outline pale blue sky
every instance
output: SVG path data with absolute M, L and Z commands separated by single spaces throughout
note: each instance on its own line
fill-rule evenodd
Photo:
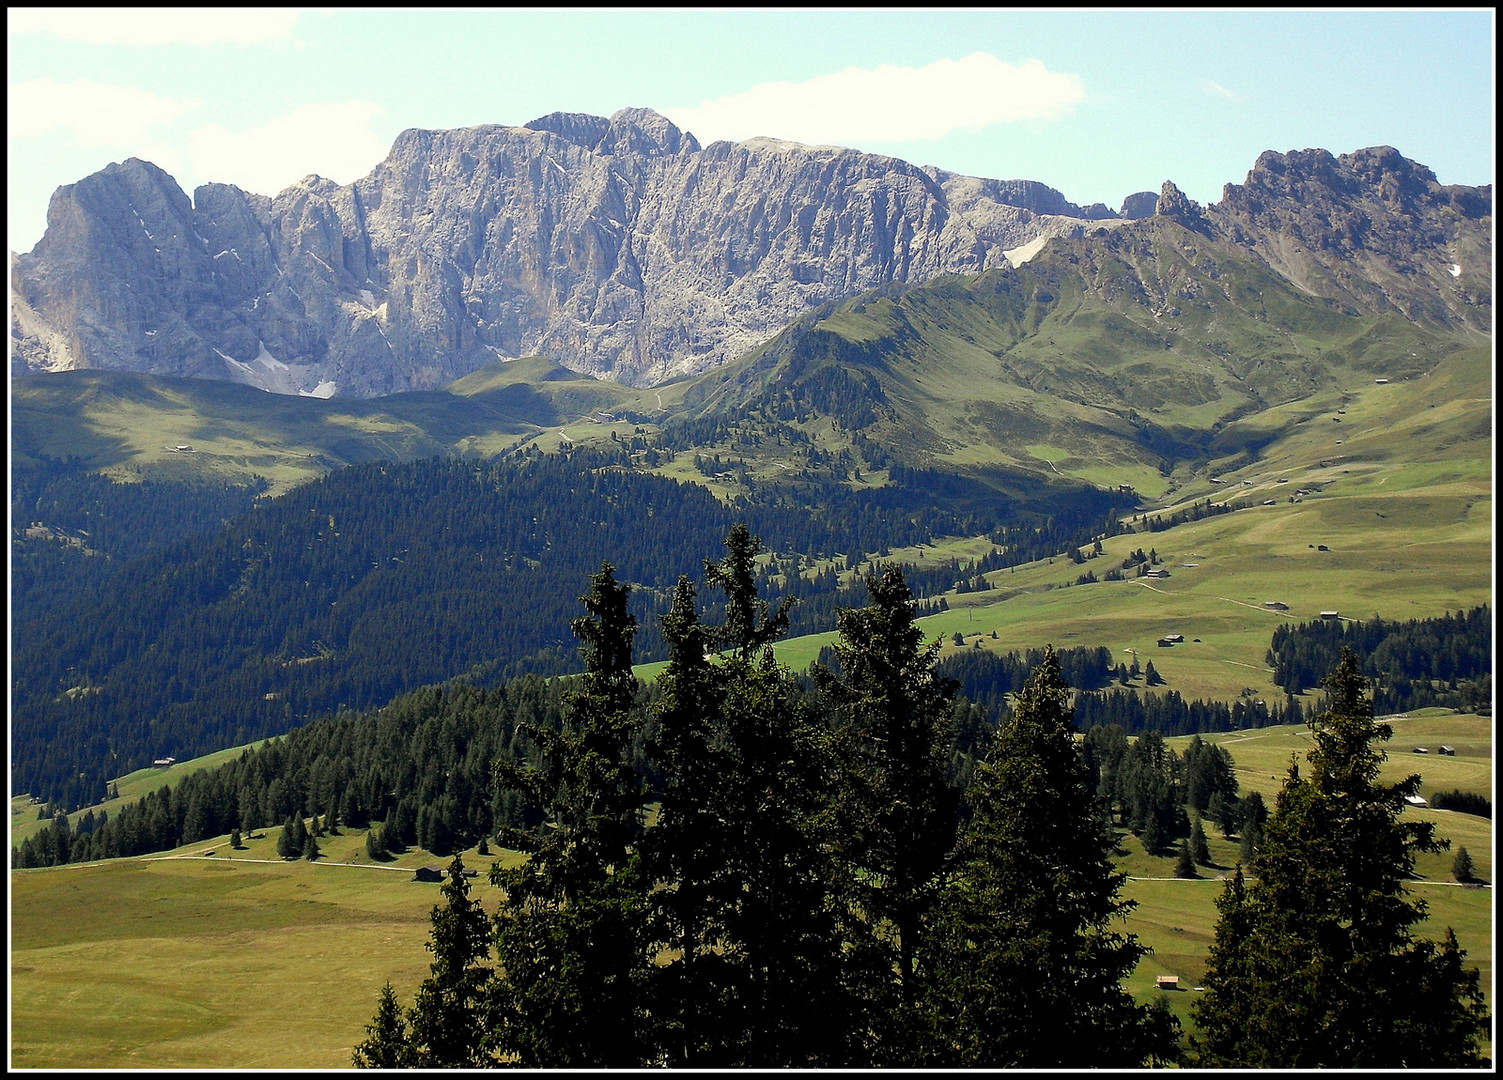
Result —
M 655 107 L 707 142 L 763 135 L 852 146 L 980 177 L 1038 179 L 1077 203 L 1119 206 L 1126 195 L 1172 180 L 1197 202 L 1216 202 L 1225 183 L 1240 183 L 1261 151 L 1323 147 L 1337 154 L 1385 143 L 1432 168 L 1442 183 L 1491 184 L 1494 158 L 1494 12 L 1489 8 L 1411 11 L 957 10 L 514 9 L 486 10 L 231 9 L 98 11 L 12 8 L 9 19 L 9 239 L 12 250 L 27 251 L 41 236 L 51 192 L 115 161 L 138 155 L 165 167 L 190 194 L 197 184 L 221 180 L 269 196 L 313 171 L 345 184 L 370 172 L 402 129 L 520 123 L 555 110 L 608 114 L 627 106 Z

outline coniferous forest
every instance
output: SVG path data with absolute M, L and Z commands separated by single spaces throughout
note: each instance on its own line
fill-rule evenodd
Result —
M 681 574 L 658 626 L 669 664 L 651 688 L 632 674 L 639 623 L 628 584 L 604 561 L 570 624 L 586 670 L 567 679 L 525 674 L 484 686 L 459 679 L 306 725 L 105 817 L 58 818 L 12 855 L 20 867 L 121 856 L 280 825 L 282 857 L 319 859 L 319 838 L 342 829 L 368 829 L 367 852 L 379 861 L 414 844 L 443 856 L 489 840 L 528 856 L 520 865 L 490 868 L 501 908 L 487 917 L 456 854 L 431 919 L 432 974 L 417 987 L 383 987 L 353 1064 L 372 1067 L 1059 1067 L 1387 1065 L 1477 1066 L 1489 1022 L 1475 971 L 1449 931 L 1437 943 L 1413 936 L 1426 907 L 1402 890 L 1416 851 L 1438 850 L 1432 826 L 1398 818 L 1417 781 L 1376 783 L 1376 746 L 1391 730 L 1375 724 L 1356 653 L 1344 650 L 1318 717 L 1309 775 L 1293 765 L 1273 809 L 1239 791 L 1230 754 L 1196 738 L 1178 755 L 1151 729 L 1133 740 L 1119 723 L 1095 722 L 1077 740 L 1080 699 L 1063 672 L 1101 673 L 1093 649 L 1001 657 L 983 677 L 970 661 L 941 665 L 915 621 L 920 606 L 900 567 L 882 567 L 865 578 L 866 604 L 838 610 L 838 643 L 805 673 L 778 665 L 769 646 L 789 632 L 791 598 L 765 599 L 756 569 L 762 541 L 740 522 L 724 534 L 722 558 L 703 560 L 701 583 Z M 1146 950 L 1125 926 L 1117 829 L 1131 831 L 1149 853 L 1204 848 L 1201 820 L 1242 836 L 1243 864 L 1226 883 L 1196 1036 L 1185 1049 L 1176 1019 L 1160 1004 L 1139 1005 L 1122 985 Z M 988 707 L 961 694 L 962 683 L 1011 698 Z M 1392 1038 L 1366 1034 L 1376 1001 Z M 1240 1019 L 1273 1000 L 1282 1005 L 1253 1028 Z M 1355 863 L 1333 878 L 1322 870 L 1333 858 Z
M 568 627 L 578 583 L 609 556 L 633 588 L 631 603 L 642 628 L 636 656 L 646 662 L 667 655 L 655 614 L 667 608 L 676 578 L 713 553 L 733 521 L 744 520 L 783 557 L 757 566 L 760 587 L 799 599 L 789 614 L 793 633 L 833 629 L 837 608 L 860 603 L 859 584 L 836 573 L 863 557 L 948 534 L 990 532 L 996 545 L 991 556 L 963 565 L 949 559 L 907 568 L 914 593 L 927 598 L 1001 566 L 1019 564 L 1082 542 L 1108 527 L 1110 503 L 1086 503 L 1032 523 L 959 515 L 900 487 L 873 501 L 832 485 L 797 503 L 782 494 L 722 503 L 702 487 L 632 470 L 624 452 L 580 450 L 559 454 L 529 454 L 486 464 L 449 459 L 350 466 L 248 509 L 256 488 L 145 491 L 57 468 L 37 472 L 15 491 L 15 518 L 49 517 L 55 504 L 78 505 L 67 523 L 80 540 L 99 545 L 102 559 L 50 541 L 19 546 L 13 645 L 13 784 L 46 801 L 72 809 L 102 799 L 107 781 L 168 755 L 181 759 L 275 735 L 340 709 L 377 708 L 398 693 L 463 675 L 484 684 L 528 672 L 551 675 L 579 670 Z M 825 569 L 801 576 L 804 561 L 821 559 Z

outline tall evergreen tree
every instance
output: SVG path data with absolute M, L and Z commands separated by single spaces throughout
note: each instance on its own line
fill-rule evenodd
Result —
M 677 955 L 654 973 L 668 1064 L 722 1067 L 836 1064 L 847 1025 L 838 976 L 840 936 L 828 898 L 828 871 L 816 827 L 822 797 L 820 748 L 790 675 L 775 662 L 769 645 L 786 627 L 787 601 L 772 615 L 758 597 L 752 568 L 761 543 L 740 524 L 727 533 L 725 559 L 705 566 L 708 582 L 725 593 L 726 623 L 714 628 L 700 623 L 692 584 L 682 578 L 663 626 L 671 660 L 662 677 L 653 757 L 665 780 L 659 818 L 642 845 L 654 877 L 655 942 Z M 713 645 L 724 651 L 712 660 L 706 653 Z
M 942 897 L 936 921 L 931 980 L 925 1003 L 933 1032 L 928 1048 L 934 1065 L 989 1068 L 1130 1067 L 1173 1061 L 1176 1056 L 1177 1025 L 1164 1014 L 1136 1004 L 1121 984 L 1148 949 L 1119 924 L 1135 904 L 1120 895 L 1127 876 L 1112 863 L 1117 841 L 1073 738 L 1069 689 L 1051 647 L 1022 689 L 969 793 L 975 811 L 959 845 L 959 864 Z
M 1266 827 L 1263 846 L 1251 865 L 1257 880 L 1248 888 L 1238 874 L 1226 887 L 1218 906 L 1221 914 L 1205 977 L 1206 992 L 1192 1007 L 1202 1033 L 1199 1045 L 1201 1063 L 1261 1068 L 1313 1068 L 1475 1067 L 1485 1063 L 1479 1045 L 1487 1034 L 1489 1017 L 1482 1003 L 1476 970 L 1462 968 L 1462 953 L 1449 929 L 1441 943 L 1415 937 L 1414 928 L 1426 919 L 1426 906 L 1403 887 L 1417 853 L 1443 850 L 1431 823 L 1404 816 L 1405 797 L 1418 790 L 1418 775 L 1390 785 L 1377 780 L 1386 755 L 1378 745 L 1392 736 L 1392 728 L 1375 723 L 1357 655 L 1347 648 L 1326 683 L 1327 710 L 1307 722 L 1312 732 L 1308 779 L 1292 763 Z
M 719 735 L 722 693 L 708 654 L 712 630 L 700 622 L 695 588 L 687 576 L 680 576 L 668 614 L 662 615 L 663 635 L 669 650 L 668 664 L 660 676 L 655 735 L 648 751 L 664 778 L 657 821 L 644 840 L 644 852 L 651 874 L 662 886 L 653 894 L 654 936 L 674 957 L 656 971 L 653 993 L 663 1015 L 662 1037 L 669 1066 L 694 1067 L 721 1055 L 711 1048 L 724 1026 L 723 1001 L 715 986 L 724 959 L 716 944 L 724 925 L 714 901 L 725 869 L 716 788 L 729 766 Z
M 1197 878 L 1196 863 L 1189 842 L 1182 839 L 1176 853 L 1176 859 L 1175 876 L 1179 878 Z
M 1209 848 L 1200 817 L 1197 814 L 1193 820 L 1191 834 L 1187 845 L 1194 864 L 1208 867 L 1211 863 Z
M 286 820 L 278 840 L 277 852 L 283 859 L 296 859 L 303 854 L 309 835 L 300 813 L 294 812 Z
M 859 906 L 889 952 L 885 966 L 895 974 L 893 1013 L 899 1024 L 886 1041 L 902 1058 L 914 1051 L 900 1031 L 916 1029 L 912 1013 L 918 1002 L 924 928 L 943 883 L 943 868 L 955 842 L 960 796 L 949 780 L 952 706 L 956 683 L 936 673 L 938 643 L 924 644 L 914 599 L 900 568 L 890 567 L 866 579 L 870 605 L 838 613 L 839 638 L 835 646 L 839 677 L 815 669 L 824 691 L 837 707 L 836 756 L 841 763 L 840 789 L 835 808 L 835 849 Z
M 432 929 L 427 947 L 433 954 L 430 975 L 420 986 L 409 1014 L 412 1065 L 422 1068 L 474 1068 L 493 1062 L 486 1047 L 486 990 L 492 971 L 485 963 L 490 957 L 490 926 L 479 901 L 472 899 L 461 855 L 456 855 L 449 865 L 442 891 L 443 903 L 435 906 L 431 914 Z M 375 1023 L 383 1023 L 379 1007 Z
M 721 661 L 724 690 L 722 714 L 731 767 L 720 780 L 715 807 L 723 815 L 720 833 L 724 870 L 711 897 L 724 933 L 717 945 L 726 965 L 719 989 L 734 1006 L 725 1046 L 727 1064 L 757 1067 L 829 1066 L 843 1064 L 852 1005 L 842 990 L 839 911 L 831 904 L 828 836 L 823 826 L 825 766 L 820 738 L 789 671 L 777 664 L 770 645 L 752 662 L 733 656 Z
M 493 867 L 491 881 L 506 890 L 496 921 L 497 978 L 492 988 L 491 1039 L 501 1059 L 525 1067 L 637 1066 L 651 1063 L 644 990 L 651 962 L 645 926 L 647 883 L 634 848 L 649 792 L 633 771 L 630 752 L 641 722 L 635 701 L 639 685 L 631 668 L 636 619 L 627 609 L 629 586 L 615 580 L 613 567 L 607 562 L 591 579 L 591 591 L 581 599 L 588 613 L 572 622 L 587 668 L 568 700 L 563 731 L 522 723 L 517 730 L 536 747 L 535 759 L 525 766 L 501 760 L 495 765 L 499 783 L 523 791 L 529 803 L 543 810 L 547 818 L 542 833 L 505 826 L 501 842 L 529 854 L 519 868 Z
M 1452 864 L 1452 876 L 1457 882 L 1470 883 L 1475 879 L 1475 865 L 1466 847 L 1462 846 L 1458 850 Z
M 761 549 L 760 538 L 751 534 L 745 522 L 738 522 L 729 530 L 724 541 L 727 553 L 718 563 L 706 560 L 704 566 L 707 584 L 725 593 L 725 613 L 723 625 L 712 632 L 712 640 L 719 648 L 731 648 L 740 659 L 749 661 L 755 659 L 763 647 L 787 632 L 793 597 L 786 597 L 775 612 L 771 612 L 766 601 L 759 598 L 755 581 L 755 560 Z

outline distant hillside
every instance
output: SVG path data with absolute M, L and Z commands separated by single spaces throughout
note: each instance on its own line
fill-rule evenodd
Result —
M 685 391 L 686 416 L 749 416 L 818 430 L 821 416 L 835 425 L 824 441 L 850 445 L 869 469 L 893 461 L 973 475 L 1004 467 L 1048 478 L 1067 476 L 1108 487 L 1127 482 L 1146 494 L 1159 495 L 1176 469 L 1251 455 L 1312 413 L 1334 412 L 1357 387 L 1415 376 L 1464 351 L 1485 348 L 1485 339 L 1467 329 L 1414 321 L 1397 311 L 1364 315 L 1295 287 L 1238 244 L 1211 238 L 1162 216 L 1107 232 L 1053 242 L 1023 267 L 872 292 L 801 318 L 761 350 L 700 379 Z

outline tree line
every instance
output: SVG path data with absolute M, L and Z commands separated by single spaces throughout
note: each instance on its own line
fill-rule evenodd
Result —
M 463 678 L 401 694 L 378 710 L 345 710 L 243 751 L 239 758 L 216 769 L 189 774 L 115 811 L 71 815 L 45 800 L 38 802 L 38 817 L 50 819 L 49 826 L 12 849 L 12 866 L 30 868 L 159 852 L 238 830 L 245 836 L 295 818 L 355 829 L 373 827 L 378 853 L 401 852 L 411 844 L 442 856 L 472 845 L 503 827 L 539 819 L 517 791 L 492 789 L 488 770 L 495 760 L 515 758 L 521 749 L 515 733 L 520 723 L 562 727 L 562 699 L 569 681 L 526 674 L 486 686 Z M 996 655 L 979 649 L 937 662 L 938 676 L 953 685 L 948 756 L 952 784 L 963 788 L 1011 709 L 1007 697 L 1018 692 L 1044 660 L 1046 649 Z M 645 734 L 633 744 L 632 766 L 656 792 L 662 790 L 663 774 L 645 749 L 657 726 L 655 709 L 665 690 L 657 683 L 640 691 Z M 1051 653 L 1066 683 L 1090 686 L 1103 682 L 1106 649 L 1077 647 Z M 1178 754 L 1158 755 L 1173 774 L 1168 790 L 1175 800 L 1162 821 L 1206 806 L 1193 800 L 1179 772 Z M 794 675 L 795 691 L 819 708 L 810 675 Z M 700 618 L 725 618 L 724 602 L 704 599 Z M 830 646 L 819 656 L 819 665 L 841 673 L 840 655 Z M 1166 843 L 1187 833 L 1182 826 L 1170 823 L 1160 832 Z M 1076 724 L 1090 694 L 1076 692 L 1073 707 Z M 772 601 L 786 615 L 797 609 L 783 598 Z M 1126 741 L 1126 730 L 1108 724 L 1099 726 Z M 903 566 L 881 566 L 876 574 L 904 573 Z M 752 587 L 759 590 L 766 577 L 751 571 Z M 910 595 L 915 617 L 923 613 L 922 603 Z M 1123 823 L 1142 819 L 1123 812 Z
M 1381 714 L 1433 706 L 1469 709 L 1490 704 L 1493 631 L 1490 608 L 1487 604 L 1433 618 L 1392 621 L 1375 616 L 1370 620 L 1322 620 L 1278 627 L 1274 634 L 1267 657 L 1276 683 L 1291 694 L 1316 685 L 1335 666 L 1343 648 L 1350 648 L 1361 658 L 1363 674 L 1374 680 L 1374 706 Z

